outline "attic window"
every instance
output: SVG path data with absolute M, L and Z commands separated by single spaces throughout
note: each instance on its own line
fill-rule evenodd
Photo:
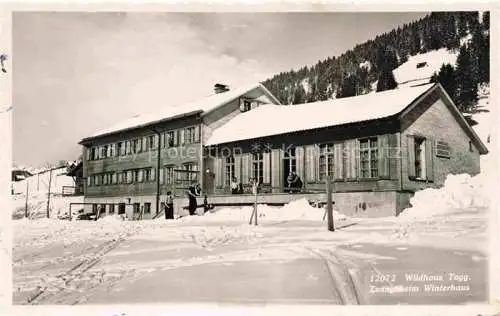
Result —
M 421 63 L 417 63 L 416 68 L 419 69 L 417 68 L 422 68 L 426 66 L 427 66 L 427 62 L 419 62 Z
M 251 100 L 247 99 L 241 99 L 240 102 L 240 110 L 241 112 L 245 112 L 251 110 L 252 106 L 252 104 Z
M 470 152 L 474 152 L 473 145 L 472 141 L 469 141 L 469 150 Z
M 444 141 L 436 141 L 436 156 L 439 157 L 444 158 L 448 158 L 448 160 L 451 156 L 451 150 L 449 145 L 450 144 Z

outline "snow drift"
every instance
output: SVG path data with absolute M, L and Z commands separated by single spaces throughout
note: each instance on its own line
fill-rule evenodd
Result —
M 412 206 L 401 213 L 399 217 L 403 219 L 409 219 L 413 220 L 433 218 L 439 216 L 444 216 L 473 208 L 487 208 L 491 205 L 488 191 L 485 185 L 485 177 L 481 175 L 473 177 L 467 174 L 461 174 L 459 175 L 448 175 L 443 188 L 438 189 L 430 188 L 415 192 L 414 196 L 410 201 Z
M 325 212 L 325 208 L 318 208 L 312 207 L 306 199 L 301 199 L 290 202 L 282 207 L 274 207 L 263 204 L 259 204 L 257 209 L 258 215 L 258 219 L 262 221 L 282 221 L 297 220 L 318 221 L 322 221 Z M 247 207 L 233 208 L 223 208 L 212 213 L 208 213 L 203 216 L 199 216 L 185 217 L 180 220 L 185 221 L 198 221 L 245 222 L 249 222 L 253 210 L 253 206 L 245 206 Z M 348 217 L 334 210 L 333 213 L 335 221 L 344 221 L 348 219 Z

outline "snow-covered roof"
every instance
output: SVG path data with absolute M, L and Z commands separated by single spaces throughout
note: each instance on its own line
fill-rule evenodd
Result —
M 279 103 L 267 90 L 263 85 L 259 83 L 244 86 L 221 93 L 210 95 L 183 105 L 173 106 L 168 106 L 156 111 L 135 116 L 119 123 L 109 128 L 101 130 L 87 137 L 87 139 L 109 134 L 120 131 L 143 126 L 184 115 L 189 114 L 202 113 L 206 113 L 239 97 L 257 88 L 261 88 L 262 89 L 273 98 Z
M 358 96 L 311 103 L 286 106 L 278 106 L 270 104 L 263 105 L 250 111 L 240 114 L 213 132 L 206 145 L 214 145 L 237 141 L 319 128 L 339 125 L 384 118 L 400 113 L 416 99 L 430 89 L 434 84 L 427 84 L 421 86 L 401 88 Z

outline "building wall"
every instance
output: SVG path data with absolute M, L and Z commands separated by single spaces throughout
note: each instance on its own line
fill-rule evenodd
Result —
M 212 131 L 218 128 L 226 123 L 233 118 L 241 113 L 240 108 L 240 98 L 245 98 L 252 99 L 258 102 L 257 107 L 263 103 L 271 103 L 272 101 L 266 96 L 262 90 L 257 88 L 248 92 L 240 97 L 206 114 L 203 118 L 204 128 L 204 132 L 202 138 L 204 144 L 209 139 L 212 134 Z
M 456 119 L 441 99 L 435 97 L 432 100 L 432 105 L 424 112 L 410 125 L 402 132 L 401 142 L 402 156 L 402 170 L 403 190 L 414 191 L 428 187 L 439 187 L 443 185 L 447 175 L 453 174 L 467 173 L 473 175 L 480 173 L 480 157 L 478 149 L 473 144 L 470 152 L 469 144 L 470 138 L 459 124 Z M 431 181 L 419 181 L 409 178 L 409 136 L 423 136 L 431 142 L 432 150 L 432 159 L 431 166 L 427 165 L 432 170 Z M 451 150 L 450 158 L 442 158 L 436 156 L 436 141 L 440 140 L 449 143 Z
M 296 170 L 303 183 L 303 190 L 308 192 L 323 191 L 325 187 L 325 181 L 319 178 L 319 156 L 318 145 L 324 143 L 334 143 L 335 164 L 334 171 L 334 192 L 385 191 L 391 191 L 400 189 L 400 158 L 398 150 L 399 133 L 395 132 L 393 127 L 391 133 L 378 135 L 370 127 L 362 128 L 358 127 L 350 131 L 346 130 L 324 129 L 311 132 L 303 132 L 297 135 L 282 135 L 254 141 L 243 141 L 219 146 L 219 157 L 226 157 L 224 151 L 236 153 L 235 157 L 235 174 L 249 192 L 248 178 L 253 177 L 252 170 L 252 152 L 257 146 L 261 151 L 267 148 L 271 148 L 270 152 L 264 155 L 264 179 L 261 192 L 283 192 L 283 188 L 286 184 L 285 175 L 284 153 L 290 146 L 296 149 Z M 360 174 L 358 138 L 351 138 L 355 136 L 362 138 L 377 135 L 379 148 L 380 173 L 376 178 L 363 179 Z M 216 172 L 216 186 L 215 194 L 222 194 L 231 192 L 225 180 L 225 158 L 214 159 L 213 165 Z M 389 133 L 390 128 L 384 130 Z
M 112 184 L 89 187 L 85 180 L 85 196 L 90 197 L 136 196 L 145 195 L 155 195 L 157 190 L 156 172 L 157 166 L 158 150 L 156 145 L 155 148 L 138 153 L 121 156 L 115 156 L 97 160 L 88 160 L 87 153 L 88 148 L 84 147 L 83 151 L 84 163 L 84 176 L 86 180 L 90 175 L 111 172 L 120 172 L 125 170 L 143 168 L 153 168 L 154 180 L 146 182 L 127 184 Z M 160 166 L 163 168 L 168 165 L 180 169 L 183 164 L 188 163 L 194 163 L 199 169 L 201 166 L 201 142 L 189 144 L 183 144 L 173 147 L 163 146 L 162 139 L 160 139 L 161 146 L 160 155 Z M 94 145 L 114 143 L 154 134 L 146 129 L 139 129 L 134 132 L 129 132 L 119 135 L 115 135 L 98 140 L 98 142 L 89 145 Z M 159 124 L 153 127 L 162 133 L 171 130 L 180 130 L 181 134 L 184 127 L 196 126 L 200 126 L 199 121 L 195 118 L 187 118 L 182 121 L 177 120 L 169 124 Z M 174 190 L 174 183 L 167 183 L 162 180 L 160 194 L 166 194 L 167 190 Z

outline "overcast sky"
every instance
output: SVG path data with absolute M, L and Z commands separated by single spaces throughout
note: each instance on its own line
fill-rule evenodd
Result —
M 14 163 L 36 167 L 45 163 L 76 159 L 81 152 L 77 141 L 93 132 L 142 112 L 148 112 L 160 107 L 181 104 L 211 93 L 214 82 L 221 82 L 236 86 L 264 80 L 279 72 L 310 65 L 329 56 L 337 56 L 354 46 L 402 24 L 424 17 L 424 13 L 227 13 L 22 13 L 16 12 L 13 17 L 13 109 Z

